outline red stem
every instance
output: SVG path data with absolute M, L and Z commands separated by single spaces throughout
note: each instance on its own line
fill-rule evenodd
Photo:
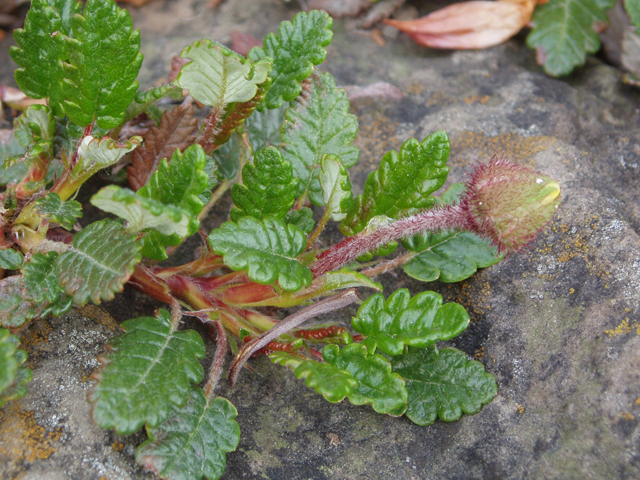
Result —
M 337 270 L 362 255 L 394 240 L 412 236 L 427 231 L 432 231 L 458 229 L 474 229 L 468 218 L 466 207 L 462 204 L 458 205 L 448 205 L 430 210 L 426 212 L 401 219 L 389 224 L 381 226 L 372 232 L 364 231 L 357 235 L 348 238 L 330 248 L 319 255 L 316 262 L 310 266 L 315 279 L 316 278 L 330 271 Z

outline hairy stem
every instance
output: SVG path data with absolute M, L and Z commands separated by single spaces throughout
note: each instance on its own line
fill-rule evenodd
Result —
M 216 343 L 216 349 L 214 359 L 209 373 L 209 377 L 204 389 L 204 390 L 208 405 L 213 398 L 213 394 L 216 387 L 221 376 L 228 347 L 228 341 L 225 329 L 220 321 L 215 321 L 213 326 L 215 327 L 216 335 L 215 341 Z
M 315 304 L 304 308 L 282 320 L 270 330 L 255 338 L 243 346 L 232 363 L 229 372 L 229 380 L 232 387 L 236 382 L 241 369 L 244 364 L 253 353 L 267 345 L 276 338 L 301 324 L 306 321 L 319 315 L 325 314 L 347 306 L 357 301 L 359 297 L 355 289 L 349 289 L 331 297 L 329 297 Z
M 426 212 L 401 219 L 389 224 L 381 226 L 371 232 L 365 230 L 357 235 L 348 238 L 330 248 L 319 255 L 316 262 L 310 267 L 315 278 L 340 268 L 362 255 L 394 240 L 411 236 L 427 231 L 462 229 L 471 229 L 467 211 L 463 205 L 448 205 L 430 210 Z
M 371 278 L 373 278 L 380 274 L 385 273 L 403 265 L 411 260 L 419 254 L 416 252 L 409 252 L 399 256 L 391 260 L 379 263 L 376 266 L 362 270 L 359 272 Z

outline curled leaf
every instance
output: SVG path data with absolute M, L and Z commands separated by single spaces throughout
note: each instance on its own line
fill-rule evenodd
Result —
M 391 25 L 408 34 L 416 43 L 433 48 L 454 49 L 483 49 L 502 43 L 513 36 L 526 26 L 530 19 L 534 8 L 536 4 L 536 0 L 501 0 L 497 1 L 472 1 L 453 4 L 419 19 L 410 21 L 384 20 L 387 24 Z

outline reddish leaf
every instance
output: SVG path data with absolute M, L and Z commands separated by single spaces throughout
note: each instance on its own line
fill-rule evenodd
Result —
M 210 114 L 204 119 L 204 131 L 201 139 L 199 143 L 204 148 L 206 153 L 210 153 L 227 141 L 234 130 L 244 122 L 246 118 L 252 114 L 255 109 L 260 103 L 264 97 L 266 92 L 263 88 L 259 87 L 255 96 L 247 102 L 236 103 L 229 105 L 229 110 L 212 110 Z
M 165 158 L 170 159 L 176 149 L 183 150 L 195 142 L 195 132 L 198 120 L 193 117 L 193 107 L 179 105 L 172 110 L 163 112 L 159 126 L 150 128 L 144 138 L 144 145 L 134 151 L 132 165 L 127 168 L 130 184 L 135 191 L 144 186 L 150 177 L 156 170 L 161 160 Z
M 416 43 L 433 48 L 454 49 L 482 49 L 502 43 L 517 33 L 528 24 L 536 4 L 536 0 L 501 0 L 497 1 L 472 1 L 450 5 L 425 17 L 410 21 L 386 20 L 384 22 L 395 27 L 408 34 Z
M 231 49 L 237 53 L 246 57 L 251 48 L 258 46 L 258 47 L 262 47 L 262 41 L 252 35 L 244 33 L 237 30 L 231 32 L 232 45 Z
M 172 83 L 177 77 L 183 65 L 184 65 L 190 61 L 189 59 L 183 59 L 178 55 L 174 55 L 171 60 L 171 69 L 168 78 L 168 83 Z

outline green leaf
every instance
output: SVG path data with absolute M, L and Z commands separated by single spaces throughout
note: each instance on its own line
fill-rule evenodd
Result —
M 322 63 L 326 56 L 325 48 L 331 41 L 333 35 L 330 29 L 334 20 L 324 11 L 314 10 L 307 13 L 302 11 L 294 17 L 293 22 L 286 21 L 281 23 L 278 30 L 278 35 L 271 33 L 265 37 L 262 48 L 254 47 L 249 53 L 248 57 L 255 62 L 266 57 L 273 58 L 273 67 L 269 75 L 272 82 L 265 98 L 266 108 L 273 109 L 280 107 L 283 101 L 291 101 L 297 97 L 301 91 L 301 84 L 312 72 L 313 66 Z
M 58 316 L 64 313 L 70 309 L 73 303 L 73 299 L 65 294 L 63 287 L 59 284 L 57 271 L 55 269 L 55 263 L 59 253 L 53 252 L 49 252 L 45 254 L 37 253 L 32 256 L 22 270 L 24 277 L 22 283 L 25 287 L 23 291 L 23 297 L 40 307 L 43 316 L 51 313 Z
M 260 220 L 268 214 L 281 219 L 294 204 L 299 180 L 293 176 L 293 170 L 290 162 L 286 161 L 278 149 L 274 147 L 269 147 L 256 153 L 253 164 L 247 163 L 243 168 L 242 176 L 243 184 L 234 184 L 232 190 L 232 197 L 235 208 L 231 210 L 230 217 L 234 221 L 246 216 L 250 216 Z
M 321 166 L 321 170 L 319 176 L 319 180 L 322 190 L 323 202 L 328 210 L 331 214 L 331 218 L 336 221 L 340 221 L 345 217 L 351 206 L 353 201 L 350 178 L 347 170 L 341 163 L 339 158 L 333 155 L 326 155 L 322 157 Z
M 228 104 L 240 102 L 247 102 L 255 96 L 258 90 L 258 85 L 264 83 L 271 68 L 271 60 L 265 57 L 255 62 L 246 59 L 220 44 L 207 39 L 194 42 L 182 50 L 180 57 L 193 60 L 182 67 L 174 83 L 184 89 L 188 89 L 191 96 L 198 101 L 204 104 L 221 110 Z
M 632 22 L 636 29 L 640 30 L 640 0 L 625 0 L 624 3 L 625 8 Z
M 70 200 L 62 203 L 57 193 L 49 193 L 34 202 L 34 211 L 41 216 L 61 225 L 64 229 L 72 230 L 77 218 L 82 217 L 82 205 L 78 202 L 74 200 Z
M 31 370 L 25 367 L 21 367 L 27 359 L 27 355 L 25 351 L 17 348 L 19 344 L 19 339 L 15 336 L 10 334 L 9 330 L 0 328 L 0 408 L 7 402 L 24 396 L 27 392 L 25 384 L 32 379 L 32 374 Z
M 327 399 L 331 403 L 341 402 L 345 397 L 351 395 L 358 388 L 359 382 L 352 375 L 349 371 L 342 369 L 330 364 L 313 361 L 305 361 L 295 369 L 295 376 L 299 379 L 305 379 L 305 384 Z
M 172 412 L 174 406 L 183 407 L 191 395 L 192 384 L 201 382 L 205 373 L 199 360 L 205 356 L 205 348 L 201 336 L 194 330 L 177 331 L 172 327 L 170 313 L 161 308 L 155 317 L 141 317 L 124 322 L 121 326 L 126 333 L 111 340 L 107 355 L 99 360 L 104 364 L 96 375 L 98 383 L 87 397 L 93 408 L 92 413 L 94 421 L 103 429 L 115 428 L 119 434 L 127 435 L 136 431 L 146 422 L 149 427 L 158 427 Z
M 26 150 L 18 141 L 12 133 L 6 142 L 0 142 L 0 186 L 4 186 L 10 183 L 17 183 L 24 178 L 28 170 L 28 166 L 24 163 L 18 163 L 7 168 L 4 168 L 5 161 L 10 157 L 22 157 Z
M 210 180 L 209 174 L 205 170 L 207 166 L 207 158 L 201 146 L 196 144 L 189 147 L 182 153 L 176 149 L 169 164 L 166 159 L 161 162 L 157 170 L 151 177 L 145 186 L 139 189 L 137 193 L 140 197 L 152 199 L 161 204 L 174 206 L 185 214 L 189 216 L 189 226 L 187 235 L 191 235 L 197 231 L 199 224 L 197 217 L 204 205 L 200 196 L 208 189 Z M 176 234 L 170 235 L 164 235 L 159 232 L 153 231 L 142 239 L 143 249 L 142 254 L 149 258 L 163 260 L 167 258 L 164 246 L 175 246 L 181 244 L 181 236 Z
M 63 75 L 63 68 L 61 60 L 64 50 L 64 42 L 60 41 L 60 35 L 70 36 L 71 32 L 71 17 L 82 10 L 82 4 L 77 0 L 32 0 L 31 7 L 27 13 L 24 29 L 16 29 L 13 34 L 18 46 L 9 48 L 11 56 L 22 68 L 16 69 L 15 76 L 17 84 L 24 93 L 33 98 L 49 98 L 49 104 L 56 116 L 60 117 L 64 115 L 61 105 L 64 99 L 61 86 Z
M 66 293 L 73 297 L 74 304 L 83 305 L 90 299 L 97 304 L 102 300 L 112 300 L 115 293 L 121 291 L 133 272 L 135 264 L 141 260 L 140 249 L 140 243 L 136 241 L 136 235 L 126 233 L 124 227 L 114 220 L 107 219 L 91 224 L 75 235 L 73 241 L 73 248 L 59 255 L 56 261 L 55 267 L 59 282 L 64 288 Z
M 439 279 L 444 282 L 451 283 L 461 281 L 468 278 L 476 272 L 478 268 L 484 268 L 499 262 L 505 255 L 499 255 L 496 247 L 492 246 L 490 242 L 471 232 L 461 231 L 444 231 L 440 232 L 427 232 L 401 241 L 406 249 L 420 254 L 402 267 L 408 275 L 418 280 L 427 282 Z M 459 201 L 466 188 L 464 183 L 457 183 L 452 185 L 445 191 L 440 200 L 440 204 L 453 204 Z
M 538 61 L 543 67 L 546 73 L 552 76 L 559 76 L 568 74 L 576 67 L 584 64 L 587 53 L 595 53 L 600 47 L 600 39 L 598 31 L 598 25 L 602 26 L 608 24 L 607 10 L 615 7 L 615 0 L 549 0 L 549 2 L 537 8 L 532 17 L 533 28 L 527 38 L 527 46 L 536 49 Z
M 482 364 L 476 361 L 468 361 L 464 353 L 454 348 L 438 349 L 433 346 L 424 349 L 410 348 L 402 355 L 391 359 L 393 370 L 405 379 L 407 391 L 409 395 L 407 417 L 419 425 L 431 425 L 437 417 L 446 422 L 458 420 L 463 412 L 469 414 L 477 413 L 483 405 L 490 402 L 497 395 L 497 384 L 494 376 L 486 372 Z
M 6 248 L 8 249 L 0 250 L 0 268 L 7 270 L 15 270 L 21 268 L 24 260 L 22 253 L 11 248 Z
M 284 157 L 292 163 L 295 174 L 301 181 L 299 194 L 310 193 L 311 201 L 318 205 L 324 205 L 322 193 L 318 178 L 321 161 L 324 155 L 329 154 L 338 156 L 343 166 L 349 168 L 357 163 L 359 156 L 359 149 L 351 144 L 358 133 L 358 122 L 356 117 L 349 113 L 349 101 L 345 90 L 336 88 L 335 80 L 328 72 L 321 76 L 312 75 L 308 88 L 296 101 L 293 107 L 286 110 L 285 114 L 286 120 L 282 127 L 283 151 Z
M 63 37 L 68 57 L 63 62 L 64 76 L 62 87 L 64 94 L 63 108 L 70 121 L 83 127 L 88 125 L 95 120 L 98 126 L 109 129 L 118 126 L 124 119 L 126 110 L 133 100 L 138 88 L 137 76 L 143 59 L 140 49 L 140 35 L 138 30 L 133 31 L 131 18 L 128 11 L 118 8 L 113 0 L 87 0 L 82 17 L 78 14 L 72 17 L 72 25 L 73 37 Z
M 84 179 L 88 178 L 98 171 L 114 164 L 120 160 L 124 155 L 130 152 L 140 145 L 142 138 L 138 136 L 134 136 L 124 143 L 120 144 L 107 136 L 99 139 L 91 136 L 86 136 L 82 141 L 78 149 L 78 162 L 72 172 L 72 177 Z
M 228 141 L 213 152 L 213 158 L 217 165 L 219 174 L 222 179 L 229 181 L 234 180 L 238 174 L 240 167 L 240 160 L 241 150 L 246 148 L 238 138 L 237 135 L 231 135 Z
M 488 241 L 471 232 L 461 231 L 444 231 L 442 232 L 421 234 L 409 239 L 402 241 L 405 248 L 421 253 L 403 266 L 403 270 L 411 277 L 421 281 L 427 282 L 439 279 L 447 283 L 459 282 L 475 274 L 478 268 L 484 268 L 498 263 L 504 256 L 499 254 L 496 247 L 492 246 Z
M 244 125 L 251 144 L 254 151 L 258 151 L 270 146 L 278 146 L 282 141 L 280 133 L 280 129 L 285 119 L 285 109 L 289 106 L 287 102 L 274 110 L 265 109 L 262 111 L 256 111 L 250 116 L 246 120 Z
M 0 322 L 3 327 L 17 327 L 21 326 L 29 320 L 38 316 L 38 312 L 34 306 L 28 301 L 23 298 L 21 282 L 22 275 L 16 275 L 0 280 Z
M 284 222 L 288 224 L 294 225 L 304 232 L 304 233 L 309 234 L 313 229 L 315 225 L 313 218 L 313 211 L 309 208 L 303 207 L 297 210 L 292 210 L 287 213 L 283 218 Z
M 351 210 L 341 224 L 340 229 L 346 235 L 353 235 L 362 231 L 373 218 L 381 215 L 395 219 L 400 217 L 406 211 L 413 208 L 431 208 L 437 200 L 430 195 L 440 188 L 446 180 L 449 168 L 445 165 L 449 154 L 449 139 L 445 132 L 440 131 L 429 136 L 421 143 L 414 139 L 404 142 L 399 153 L 390 150 L 382 159 L 379 169 L 371 173 L 366 180 L 363 194 L 357 197 Z
M 341 349 L 336 345 L 327 345 L 323 350 L 323 358 L 330 364 L 342 370 L 347 370 L 358 383 L 357 387 L 348 395 L 350 402 L 356 405 L 371 404 L 376 412 L 394 415 L 401 415 L 405 411 L 408 398 L 403 379 L 397 374 L 392 372 L 391 365 L 385 358 L 377 354 L 369 355 L 365 346 L 360 344 L 350 344 Z
M 218 397 L 208 403 L 203 392 L 198 388 L 192 388 L 188 403 L 182 408 L 175 407 L 165 422 L 155 428 L 147 428 L 149 439 L 140 446 L 136 453 L 136 461 L 162 478 L 173 480 L 200 480 L 204 477 L 208 480 L 216 480 L 222 476 L 226 467 L 226 453 L 236 451 L 240 438 L 240 428 L 236 421 L 237 410 L 228 400 Z
M 166 96 L 174 100 L 180 100 L 182 97 L 182 89 L 171 84 L 151 88 L 145 91 L 137 91 L 133 100 L 126 110 L 124 115 L 123 122 L 131 120 L 151 107 L 153 107 L 157 101 Z
M 304 362 L 304 360 L 298 356 L 293 355 L 287 352 L 281 351 L 274 351 L 268 354 L 268 355 L 272 363 L 277 364 L 284 366 L 289 367 L 295 370 L 298 366 Z
M 147 229 L 153 229 L 165 235 L 170 235 L 174 234 L 183 237 L 190 233 L 190 218 L 188 214 L 171 205 L 165 205 L 155 200 L 143 197 L 128 189 L 112 185 L 103 188 L 91 198 L 91 204 L 105 211 L 116 215 L 128 221 L 128 231 L 137 232 Z
M 394 292 L 386 301 L 383 295 L 379 293 L 371 296 L 360 306 L 357 316 L 352 319 L 352 327 L 367 338 L 363 341 L 370 353 L 377 348 L 389 355 L 400 355 L 404 350 L 405 345 L 422 348 L 441 340 L 448 340 L 457 336 L 466 329 L 469 323 L 469 316 L 461 305 L 454 303 L 442 304 L 442 295 L 429 291 L 420 293 L 412 298 L 407 289 L 401 289 Z
M 52 110 L 48 107 L 44 105 L 31 105 L 14 121 L 15 137 L 23 147 L 28 147 L 35 143 L 53 144 L 55 128 L 55 121 Z
M 250 217 L 243 217 L 237 223 L 231 222 L 226 222 L 219 228 L 212 231 L 208 238 L 211 248 L 218 254 L 224 256 L 225 265 L 233 270 L 242 270 L 247 269 L 247 274 L 250 279 L 261 284 L 272 284 L 277 280 L 282 289 L 289 292 L 298 290 L 304 286 L 309 286 L 313 277 L 310 269 L 300 264 L 296 257 L 302 253 L 306 246 L 306 237 L 297 227 L 285 224 L 282 220 L 275 218 L 267 218 L 261 221 Z

